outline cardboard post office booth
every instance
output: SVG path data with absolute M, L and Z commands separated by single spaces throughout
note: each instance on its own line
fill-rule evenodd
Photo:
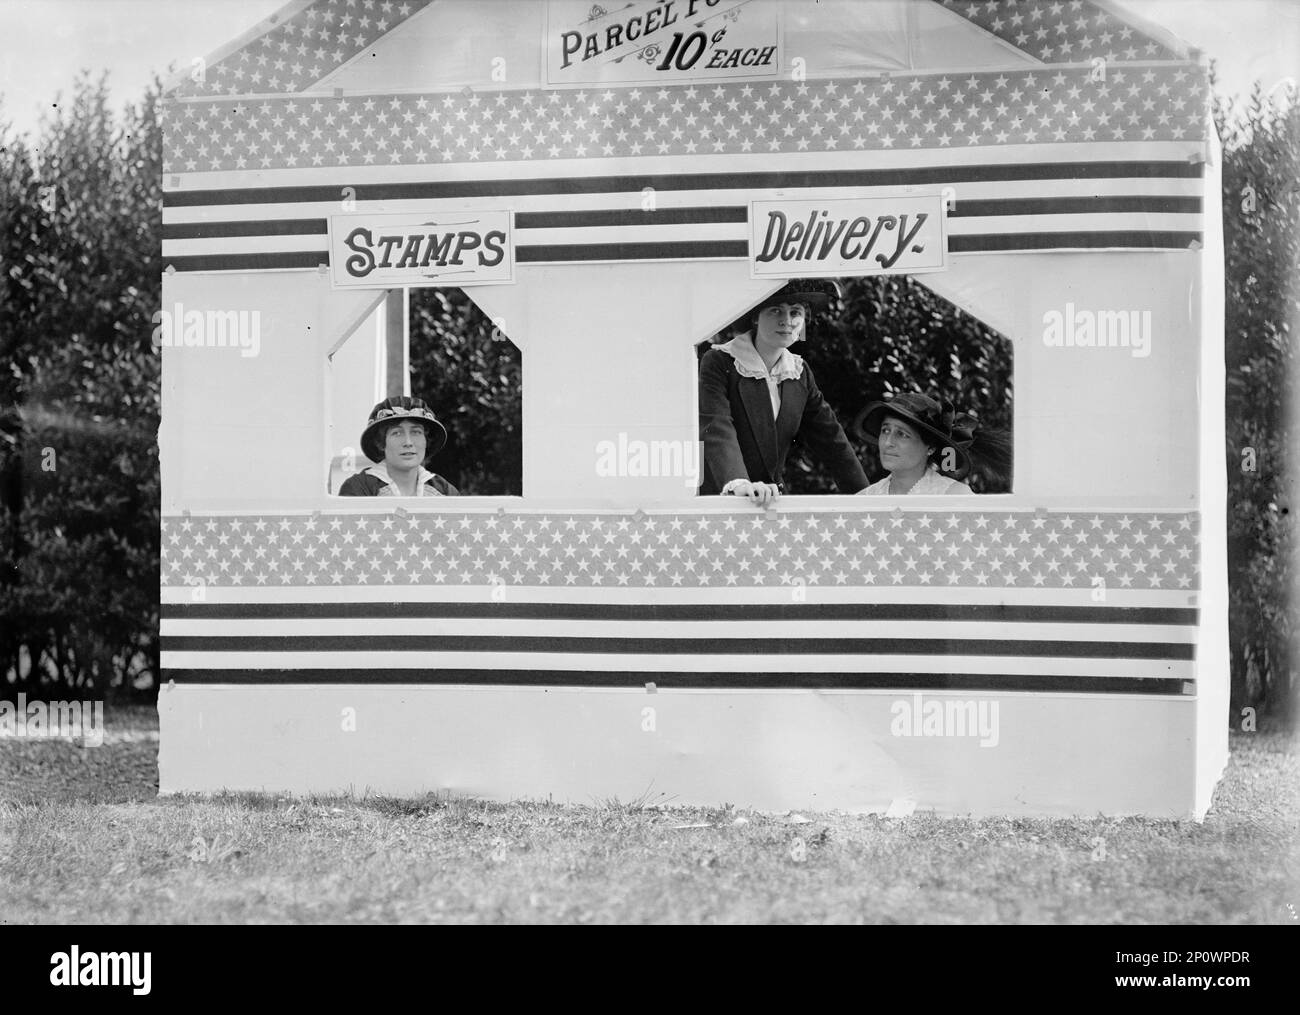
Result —
M 163 302 L 161 791 L 343 791 L 571 800 L 651 795 L 681 803 L 881 810 L 900 800 L 945 813 L 1204 815 L 1226 759 L 1227 689 L 1218 144 L 1209 120 L 1205 62 L 1176 39 L 1107 3 L 938 0 L 628 0 L 620 5 L 548 0 L 296 0 L 177 79 L 166 102 Z M 1014 360 L 1014 483 L 1011 493 L 949 496 L 781 496 L 770 509 L 696 491 L 679 470 L 597 468 L 599 447 L 699 448 L 696 346 L 793 278 L 903 272 L 1007 337 Z M 522 497 L 339 498 L 338 479 L 367 465 L 356 448 L 371 405 L 409 388 L 405 297 L 416 286 L 459 286 L 522 352 Z

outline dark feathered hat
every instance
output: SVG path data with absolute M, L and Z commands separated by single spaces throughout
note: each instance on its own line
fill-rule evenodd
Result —
M 785 304 L 802 303 L 806 304 L 813 310 L 821 310 L 826 308 L 832 300 L 841 298 L 840 286 L 832 280 L 814 279 L 791 279 L 786 284 L 753 308 L 753 313 L 770 306 Z
M 968 451 L 973 441 L 977 423 L 972 417 L 957 412 L 951 403 L 934 399 L 921 393 L 897 393 L 887 400 L 871 403 L 860 412 L 854 421 L 853 429 L 859 437 L 874 446 L 878 444 L 881 425 L 885 417 L 892 416 L 910 423 L 941 449 L 953 448 L 957 463 L 955 468 L 942 470 L 947 474 L 961 478 L 970 471 L 971 463 Z

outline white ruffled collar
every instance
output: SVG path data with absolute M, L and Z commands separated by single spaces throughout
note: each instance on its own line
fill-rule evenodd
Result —
M 770 372 L 766 366 L 749 336 L 745 334 L 737 337 L 728 342 L 714 347 L 734 358 L 738 374 L 742 376 L 766 381 L 770 378 L 778 383 L 788 380 L 796 380 L 801 377 L 804 362 L 800 356 L 784 348 Z
M 384 483 L 384 487 L 381 491 L 381 495 L 404 496 L 398 492 L 398 487 L 387 471 L 383 463 L 368 466 L 364 471 L 373 475 Z M 435 477 L 433 473 L 421 466 L 418 470 L 415 496 L 440 495 L 434 488 L 426 487 L 427 480 Z

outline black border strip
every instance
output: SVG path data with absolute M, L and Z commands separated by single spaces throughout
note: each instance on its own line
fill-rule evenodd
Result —
M 729 206 L 665 208 L 647 212 L 638 208 L 624 209 L 598 209 L 569 211 L 515 212 L 514 222 L 517 229 L 589 228 L 635 226 L 657 226 L 691 224 L 747 223 L 749 208 L 744 205 Z
M 1203 177 L 1204 164 L 1183 159 L 1145 161 L 1012 163 L 907 167 L 873 170 L 774 171 L 751 173 L 731 172 L 572 177 L 367 184 L 347 182 L 348 167 L 338 167 L 339 185 L 163 191 L 163 207 L 186 207 L 248 204 L 337 203 L 344 183 L 353 188 L 357 202 L 549 195 L 639 193 L 648 187 L 659 191 L 833 188 L 860 188 L 976 182 L 1006 182 L 1063 179 L 1198 179 Z
M 1110 231 L 989 234 L 948 237 L 948 252 L 953 253 L 1018 250 L 1124 248 L 1155 249 L 1186 249 L 1194 242 L 1203 243 L 1200 231 Z M 749 257 L 748 240 L 730 241 L 631 242 L 579 244 L 516 245 L 516 263 L 544 263 L 670 259 L 745 258 Z
M 1201 197 L 1157 195 L 1098 195 L 1089 197 L 955 199 L 947 215 L 951 218 L 967 218 L 1037 215 L 1135 213 L 1160 214 L 1199 214 L 1203 212 L 1203 201 Z
M 551 687 L 641 688 L 652 682 L 659 689 L 735 689 L 758 690 L 787 689 L 886 689 L 906 693 L 931 690 L 958 690 L 966 692 L 1033 691 L 1066 694 L 1138 694 L 1182 697 L 1195 693 L 1195 682 L 1184 678 L 1146 677 L 1108 677 L 1081 675 L 912 673 L 665 672 L 661 671 L 637 672 L 452 669 L 373 670 L 335 669 L 162 669 L 162 683 L 265 685 L 343 684 L 382 685 L 450 685 Z
M 935 655 L 981 657 L 1035 657 L 1093 659 L 1195 660 L 1195 644 L 1158 642 L 926 638 L 725 638 L 583 637 L 551 635 L 504 636 L 486 635 L 207 635 L 163 636 L 161 651 L 236 652 L 435 652 L 695 655 L 700 654 L 786 656 L 817 655 Z
M 1058 232 L 993 234 L 948 237 L 948 251 L 952 253 L 1083 248 L 1090 249 L 1114 247 L 1119 248 L 1187 249 L 1194 243 L 1204 244 L 1202 232 L 1193 230 L 1152 232 L 1135 231 Z
M 1147 607 L 908 603 L 666 604 L 429 602 L 374 602 L 162 603 L 160 618 L 229 620 L 248 619 L 534 619 L 557 620 L 699 621 L 907 620 L 1175 625 L 1195 626 L 1200 615 L 1196 607 Z
M 324 236 L 328 234 L 328 220 L 323 218 L 285 218 L 268 220 L 233 220 L 164 224 L 162 228 L 162 240 L 205 239 L 232 237 L 303 235 L 319 235 Z
M 533 245 L 516 244 L 515 258 L 516 264 L 529 263 L 679 259 L 690 260 L 701 259 L 748 258 L 748 240 L 728 240 L 724 241 L 668 241 Z
M 161 261 L 164 269 L 173 268 L 178 272 L 193 271 L 217 271 L 222 270 L 239 271 L 279 269 L 313 269 L 330 263 L 328 250 L 287 252 L 196 255 L 172 257 L 162 256 Z

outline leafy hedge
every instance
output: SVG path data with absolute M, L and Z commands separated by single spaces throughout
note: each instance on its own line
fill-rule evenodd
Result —
M 157 87 L 116 120 L 107 109 L 105 86 L 82 79 L 34 147 L 0 127 L 0 339 L 5 351 L 0 382 L 0 671 L 20 690 L 48 680 L 86 696 L 156 684 L 158 669 L 159 486 L 156 438 L 159 415 L 159 364 L 150 344 L 151 316 L 160 302 L 161 135 L 156 114 Z
M 426 399 L 448 426 L 450 440 L 433 467 L 447 476 L 463 494 L 479 495 L 520 495 L 522 468 L 522 397 L 520 352 L 460 290 L 417 289 L 410 292 L 410 348 L 412 392 Z
M 1296 327 L 1300 319 L 1300 111 L 1294 88 L 1279 106 L 1265 100 L 1258 85 L 1242 111 L 1217 101 L 1214 116 L 1226 149 L 1223 170 L 1225 273 L 1226 453 L 1228 484 L 1229 616 L 1234 720 L 1240 720 L 1242 708 L 1269 709 L 1281 722 L 1293 721 L 1297 694 L 1297 637 L 1295 484 L 1296 480 Z

